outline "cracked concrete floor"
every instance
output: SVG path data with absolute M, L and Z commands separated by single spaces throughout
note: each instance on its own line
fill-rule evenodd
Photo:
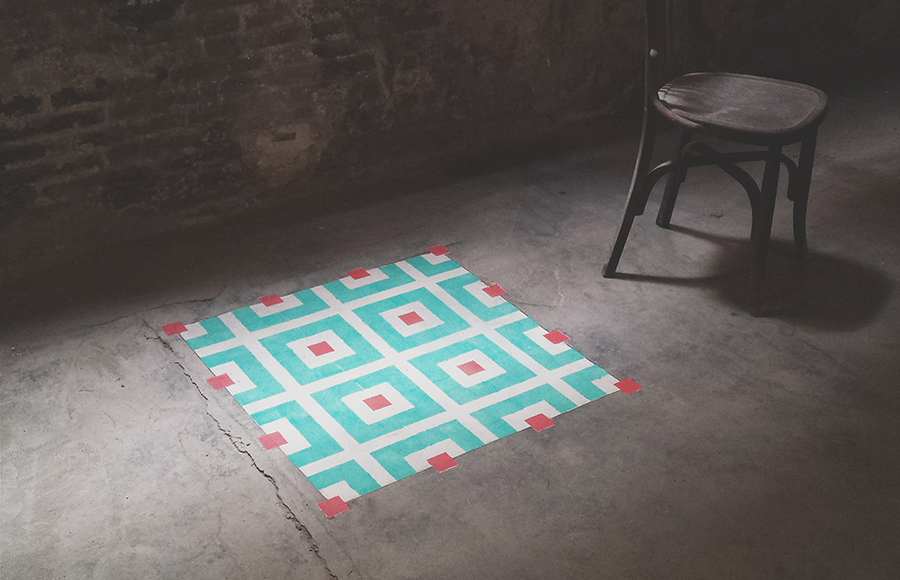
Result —
M 646 216 L 638 219 L 621 263 L 622 279 L 606 280 L 598 275 L 619 218 L 636 146 L 636 136 L 411 195 L 313 216 L 283 208 L 214 227 L 205 225 L 99 249 L 87 256 L 16 266 L 21 275 L 0 292 L 6 321 L 0 329 L 2 512 L 0 574 L 4 578 L 378 579 L 467 578 L 895 578 L 900 576 L 900 469 L 898 413 L 900 233 L 900 83 L 883 81 L 831 91 L 833 107 L 821 133 L 809 215 L 810 256 L 802 269 L 790 254 L 790 206 L 782 196 L 777 209 L 766 318 L 751 318 L 743 300 L 749 213 L 739 188 L 711 170 L 691 173 L 669 232 L 653 226 L 654 197 Z M 485 281 L 501 283 L 511 301 L 544 326 L 565 330 L 578 350 L 619 377 L 633 377 L 646 387 L 638 395 L 616 395 L 562 415 L 552 430 L 514 435 L 462 456 L 457 470 L 420 473 L 352 502 L 350 512 L 327 521 L 314 506 L 320 497 L 283 456 L 262 450 L 255 438 L 261 433 L 227 394 L 209 389 L 206 369 L 180 340 L 161 336 L 160 325 L 175 320 L 194 321 L 244 306 L 263 294 L 294 291 L 335 279 L 351 267 L 383 265 L 421 252 L 437 242 L 452 248 L 452 257 Z

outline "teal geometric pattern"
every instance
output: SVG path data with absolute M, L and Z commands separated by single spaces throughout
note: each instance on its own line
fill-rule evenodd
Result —
M 501 289 L 489 287 L 439 250 L 380 268 L 353 270 L 340 280 L 288 295 L 261 297 L 260 303 L 187 326 L 182 337 L 260 427 L 279 441 L 279 448 L 328 499 L 339 495 L 345 502 L 429 467 L 429 460 L 445 453 L 453 457 L 529 427 L 527 420 L 543 415 L 547 419 L 616 391 L 614 378 L 565 344 L 566 336 L 545 330 L 503 298 Z

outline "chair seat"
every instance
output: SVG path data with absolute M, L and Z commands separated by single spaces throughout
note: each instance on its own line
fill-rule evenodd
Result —
M 768 78 L 730 73 L 714 73 L 705 72 L 687 74 L 671 81 L 658 90 L 658 97 L 662 105 L 676 116 L 699 125 L 711 133 L 721 132 L 730 138 L 748 136 L 750 141 L 758 140 L 753 137 L 766 138 L 785 143 L 790 142 L 803 130 L 823 117 L 827 104 L 827 97 L 822 91 L 803 84 Z

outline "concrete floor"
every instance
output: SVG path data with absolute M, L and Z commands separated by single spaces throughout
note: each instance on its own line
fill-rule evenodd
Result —
M 42 283 L 20 283 L 4 290 L 7 321 L 0 329 L 0 402 L 2 406 L 2 577 L 11 579 L 80 578 L 300 579 L 749 578 L 900 578 L 900 302 L 896 290 L 900 268 L 900 82 L 881 81 L 832 92 L 832 110 L 821 132 L 809 212 L 810 257 L 801 268 L 790 252 L 790 202 L 778 199 L 765 318 L 750 317 L 744 297 L 749 211 L 741 189 L 711 168 L 690 174 L 669 232 L 652 224 L 658 193 L 632 233 L 621 264 L 622 279 L 606 280 L 599 273 L 619 219 L 637 143 L 634 133 L 604 145 L 362 207 L 309 216 L 299 208 L 117 245 L 64 264 L 45 265 Z M 160 336 L 163 322 L 200 320 L 247 304 L 264 294 L 294 291 L 335 279 L 348 269 L 383 265 L 424 251 L 439 242 L 471 272 L 508 290 L 510 300 L 545 327 L 565 330 L 578 350 L 619 377 L 633 377 L 645 387 L 635 395 L 617 394 L 560 416 L 554 429 L 511 436 L 460 457 L 460 467 L 443 474 L 426 471 L 351 502 L 352 511 L 327 521 L 315 506 L 321 498 L 282 454 L 265 452 L 255 439 L 262 433 L 227 394 L 207 387 L 208 371 L 179 339 Z

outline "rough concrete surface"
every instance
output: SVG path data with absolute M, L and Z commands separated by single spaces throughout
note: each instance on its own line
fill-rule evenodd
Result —
M 43 284 L 13 286 L 20 312 L 0 329 L 2 505 L 2 578 L 366 578 L 370 579 L 727 578 L 886 579 L 900 577 L 900 434 L 898 389 L 900 242 L 900 84 L 894 79 L 831 91 L 832 108 L 821 132 L 809 213 L 810 256 L 802 266 L 790 252 L 790 202 L 779 197 L 764 317 L 752 318 L 744 294 L 750 211 L 739 187 L 711 168 L 690 173 L 669 231 L 652 223 L 658 192 L 631 234 L 616 280 L 599 274 L 619 220 L 637 136 L 374 204 L 309 217 L 301 207 L 111 247 L 47 271 Z M 179 338 L 160 336 L 163 322 L 200 320 L 248 304 L 261 294 L 291 292 L 335 279 L 351 268 L 383 265 L 421 252 L 439 242 L 452 249 L 452 257 L 485 281 L 501 283 L 511 301 L 544 326 L 564 330 L 578 350 L 619 377 L 632 377 L 645 387 L 635 395 L 617 394 L 559 416 L 552 430 L 516 434 L 459 457 L 460 467 L 442 474 L 423 472 L 353 501 L 349 512 L 327 521 L 314 505 L 321 498 L 285 458 L 258 446 L 258 430 L 229 396 L 204 384 L 209 373 Z

